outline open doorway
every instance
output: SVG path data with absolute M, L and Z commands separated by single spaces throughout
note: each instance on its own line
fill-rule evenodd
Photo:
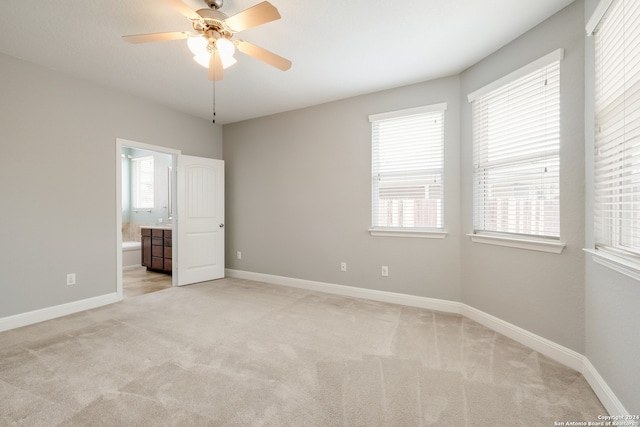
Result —
M 182 155 L 180 151 L 122 139 L 116 139 L 116 266 L 117 276 L 116 291 L 119 299 L 123 299 L 123 171 L 123 148 L 134 149 L 146 156 L 149 152 L 170 155 L 172 170 L 168 172 L 166 204 L 159 207 L 173 213 L 172 220 L 165 216 L 163 210 L 150 217 L 153 224 L 150 233 L 152 250 L 149 262 L 152 270 L 167 269 L 167 259 L 171 266 L 171 286 L 181 286 L 224 278 L 224 164 L 223 160 Z M 165 256 L 161 264 L 154 264 L 153 257 L 160 258 L 160 251 L 154 255 L 153 249 L 164 251 L 168 238 L 171 252 L 170 257 Z M 144 232 L 141 231 L 142 254 L 144 252 Z M 141 254 L 141 266 L 147 262 Z M 142 214 L 154 214 L 153 210 Z
M 173 222 L 176 193 L 175 165 L 179 151 L 132 141 L 116 139 L 117 170 L 117 222 L 116 231 L 119 251 L 117 258 L 117 292 L 120 299 L 165 289 L 176 284 L 176 279 L 173 273 L 173 260 L 176 256 L 175 234 Z

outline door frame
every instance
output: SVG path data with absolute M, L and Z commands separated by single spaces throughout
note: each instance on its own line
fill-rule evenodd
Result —
M 176 172 L 177 158 L 182 152 L 178 150 L 120 138 L 116 138 L 115 148 L 116 170 L 116 273 L 116 290 L 118 301 L 123 300 L 122 232 L 122 173 L 121 160 L 122 148 L 126 147 L 139 149 L 171 155 L 173 168 L 172 179 L 173 187 L 176 191 L 172 191 L 171 198 L 172 206 L 177 206 Z M 179 256 L 177 247 L 174 243 L 172 250 L 172 258 L 177 265 Z M 177 270 L 172 272 L 172 286 L 177 286 L 178 280 Z M 172 221 L 172 234 L 177 238 L 176 222 L 175 219 L 176 214 L 174 211 L 174 221 Z

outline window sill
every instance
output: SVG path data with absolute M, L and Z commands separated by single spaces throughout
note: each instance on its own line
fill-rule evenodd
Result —
M 379 229 L 368 229 L 370 235 L 376 237 L 392 237 L 415 238 L 442 239 L 446 238 L 447 232 L 445 231 L 414 230 L 401 230 Z
M 640 281 L 640 265 L 600 250 L 592 249 L 582 249 L 587 253 L 591 254 L 594 262 L 627 276 L 637 281 Z
M 516 248 L 558 254 L 562 252 L 566 246 L 566 243 L 557 241 L 541 240 L 511 237 L 480 234 L 468 234 L 472 242 Z

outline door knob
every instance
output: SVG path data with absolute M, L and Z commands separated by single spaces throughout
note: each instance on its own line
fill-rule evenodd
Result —
M 222 223 L 218 226 L 221 228 L 225 227 L 224 226 L 224 223 Z

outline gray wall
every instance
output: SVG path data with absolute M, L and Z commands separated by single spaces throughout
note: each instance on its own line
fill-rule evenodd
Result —
M 224 156 L 226 164 L 227 254 L 227 268 L 452 300 L 460 300 L 459 213 L 459 78 L 451 77 L 224 126 Z M 367 231 L 371 224 L 370 198 L 371 128 L 367 115 L 442 102 L 448 102 L 445 121 L 445 226 L 449 234 L 442 240 L 383 237 L 371 237 Z M 381 265 L 389 266 L 389 277 L 380 277 Z M 340 272 L 340 261 L 348 262 L 348 272 Z M 236 251 L 242 251 L 243 260 L 236 260 Z
M 458 76 L 380 92 L 309 108 L 224 126 L 224 155 L 227 167 L 227 268 L 460 301 L 580 352 L 584 351 L 584 257 L 582 250 L 584 239 L 583 48 L 583 3 L 577 2 Z M 471 129 L 470 106 L 465 98 L 468 93 L 560 47 L 565 48 L 561 83 L 562 109 L 561 236 L 568 246 L 560 255 L 472 243 L 466 235 L 472 231 L 471 208 Z M 448 101 L 445 162 L 445 220 L 449 234 L 443 241 L 369 236 L 370 216 L 370 126 L 367 114 L 427 104 Z M 379 277 L 382 264 L 390 266 L 390 277 Z M 348 261 L 349 272 L 340 274 L 339 261 Z M 237 250 L 243 251 L 243 260 L 234 259 Z
M 582 250 L 584 242 L 584 132 L 583 118 L 584 98 L 584 49 L 583 4 L 577 1 L 533 29 L 462 73 L 462 216 L 462 233 L 472 233 L 472 153 L 471 106 L 466 99 L 467 94 L 559 48 L 565 48 L 565 58 L 561 63 L 561 151 L 560 155 L 561 239 L 568 245 L 561 255 L 473 243 L 466 236 L 462 240 L 462 302 L 579 352 L 584 353 L 584 255 Z
M 640 300 L 640 284 L 635 280 L 593 262 L 591 256 L 586 255 L 586 356 L 613 390 L 630 414 L 640 414 L 640 363 L 637 358 L 640 353 L 640 311 L 638 307 Z M 594 38 L 588 37 L 585 50 L 585 92 L 586 96 L 585 121 L 586 171 L 587 189 L 592 188 L 594 132 L 593 122 L 594 112 L 593 106 L 594 88 Z M 594 248 L 593 229 L 593 197 L 591 192 L 587 190 L 586 217 L 586 238 L 585 247 Z M 597 0 L 585 0 L 585 25 L 591 16 L 598 2 Z
M 0 230 L 0 318 L 115 292 L 116 288 L 116 214 L 116 137 L 182 150 L 184 154 L 215 158 L 222 157 L 221 127 L 94 84 L 60 74 L 5 55 L 0 55 L 0 91 L 2 98 L 0 105 L 0 192 L 2 208 Z M 66 274 L 76 272 L 78 285 L 66 286 Z

